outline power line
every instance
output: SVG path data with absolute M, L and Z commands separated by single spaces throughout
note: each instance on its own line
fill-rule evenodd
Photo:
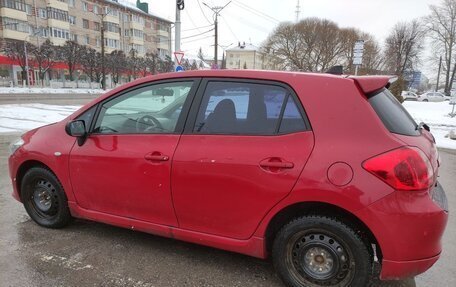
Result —
M 198 30 L 200 32 L 199 28 L 200 29 L 211 27 L 214 25 L 212 23 L 211 25 L 196 27 L 195 25 L 195 28 L 188 29 L 184 30 L 181 31 L 184 32 L 191 31 L 195 30 Z
M 235 33 L 233 31 L 228 23 L 228 21 L 226 21 L 225 17 L 221 16 L 224 20 L 226 25 L 231 33 L 238 42 L 239 42 L 239 40 Z
M 202 33 L 197 34 L 181 38 L 182 39 L 186 39 L 200 36 L 208 33 L 214 31 L 214 27 L 213 29 L 208 30 Z
M 258 10 L 238 1 L 234 0 L 233 0 L 234 4 L 239 7 L 266 20 L 267 20 L 276 24 L 281 22 L 281 21 Z
M 207 22 L 211 24 L 212 23 L 207 17 L 204 12 L 204 10 L 203 10 L 201 5 L 200 0 L 197 1 L 199 6 L 200 10 Z
M 213 38 L 212 34 L 211 36 L 207 36 L 199 39 L 195 39 L 184 42 L 181 44 L 185 44 L 197 41 L 203 40 L 209 38 Z
M 185 11 L 187 16 L 190 20 L 193 26 L 194 27 L 196 28 L 193 28 L 199 31 L 197 32 L 201 32 L 200 28 L 196 26 L 196 25 L 193 20 L 191 16 L 190 18 L 190 16 L 187 8 Z

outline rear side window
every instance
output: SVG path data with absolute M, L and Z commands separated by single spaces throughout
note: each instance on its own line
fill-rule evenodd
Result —
M 303 117 L 290 92 L 285 87 L 269 84 L 262 84 L 242 82 L 215 82 L 209 82 L 206 88 L 193 132 L 207 134 L 225 134 L 248 135 L 270 135 L 297 132 L 307 130 Z
M 376 112 L 379 117 L 385 126 L 390 132 L 403 135 L 410 136 L 417 136 L 421 134 L 417 129 L 417 124 L 403 106 L 394 97 L 389 90 L 383 88 L 383 90 L 369 97 L 368 101 Z

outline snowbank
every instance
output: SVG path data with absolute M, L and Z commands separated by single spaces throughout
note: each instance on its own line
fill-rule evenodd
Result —
M 0 133 L 22 132 L 44 125 L 59 121 L 67 116 L 79 108 L 79 106 L 65 106 L 38 104 L 11 104 L 9 105 L 0 105 Z M 450 117 L 449 114 L 452 110 L 452 106 L 445 102 L 440 103 L 420 102 L 405 102 L 404 106 L 416 121 L 417 123 L 424 122 L 429 125 L 439 147 L 452 149 L 456 149 L 456 141 L 446 137 L 452 129 L 456 131 L 456 117 Z
M 417 123 L 424 122 L 431 128 L 431 131 L 436 140 L 437 146 L 443 148 L 456 149 L 456 140 L 452 140 L 446 137 L 451 130 L 456 130 L 456 117 L 450 117 L 449 115 L 452 111 L 452 105 L 450 105 L 448 101 L 435 103 L 433 102 L 414 102 L 406 101 L 403 105 L 408 111 Z
M 109 90 L 105 91 L 101 89 L 82 89 L 62 88 L 58 89 L 48 88 L 18 88 L 20 87 L 10 88 L 0 87 L 0 94 L 56 94 L 102 94 Z

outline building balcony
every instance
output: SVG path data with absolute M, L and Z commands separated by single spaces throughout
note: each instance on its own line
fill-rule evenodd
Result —
M 105 19 L 103 20 L 106 22 L 110 22 L 118 24 L 121 22 L 119 22 L 119 18 L 118 16 L 106 15 Z
M 168 31 L 163 30 L 159 29 L 158 31 L 157 29 L 157 36 L 171 37 L 170 36 L 170 32 Z
M 145 26 L 142 24 L 132 21 L 129 22 L 129 27 L 135 29 L 140 30 L 144 30 Z
M 112 32 L 106 31 L 104 33 L 104 37 L 107 38 L 115 39 L 116 40 L 120 40 L 120 35 L 121 34 Z
M 51 27 L 57 27 L 63 29 L 70 30 L 70 23 L 68 22 L 63 21 L 49 18 L 48 21 L 48 26 Z
M 0 16 L 5 17 L 6 17 L 23 21 L 28 21 L 27 19 L 27 15 L 25 11 L 18 10 L 10 8 L 5 7 L 1 7 L 0 10 Z
M 164 42 L 161 42 L 157 44 L 157 48 L 162 49 L 167 49 L 171 48 L 169 47 L 170 45 L 168 41 Z
M 130 37 L 129 43 L 130 42 L 132 44 L 144 45 L 144 40 L 143 38 L 135 37 Z
M 1 34 L 1 38 L 8 39 L 10 39 L 24 41 L 29 34 L 29 33 L 12 30 L 4 29 Z
M 63 2 L 58 0 L 46 0 L 47 6 L 50 7 L 51 7 L 65 11 L 68 11 L 68 6 L 67 2 Z

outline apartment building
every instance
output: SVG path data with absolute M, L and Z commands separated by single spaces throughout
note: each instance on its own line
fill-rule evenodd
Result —
M 136 5 L 125 0 L 0 0 L 0 39 L 6 39 L 25 40 L 37 45 L 49 38 L 54 45 L 62 45 L 68 40 L 74 40 L 80 44 L 89 46 L 97 50 L 101 50 L 101 28 L 103 22 L 105 29 L 105 49 L 107 53 L 117 50 L 122 50 L 127 53 L 132 49 L 136 50 L 139 55 L 149 52 L 156 52 L 163 57 L 166 55 L 171 56 L 171 22 L 148 11 L 148 3 L 142 3 L 138 0 Z
M 247 69 L 270 70 L 275 70 L 278 63 L 278 59 L 270 55 L 263 52 L 257 47 L 251 44 L 242 43 L 238 43 L 238 46 L 232 48 L 226 49 L 226 69 Z

